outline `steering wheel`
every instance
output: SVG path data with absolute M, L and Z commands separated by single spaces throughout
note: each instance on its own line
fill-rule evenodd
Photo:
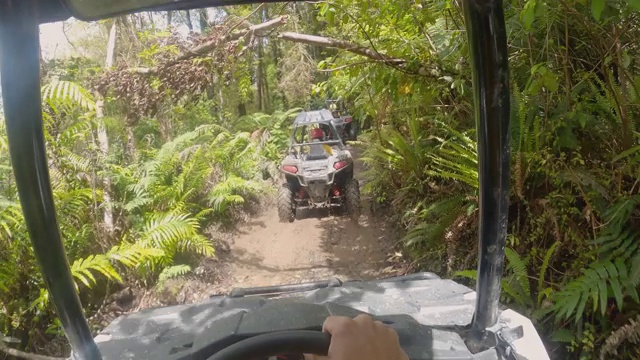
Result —
M 300 330 L 293 331 L 279 331 L 256 336 L 242 340 L 223 349 L 208 358 L 208 360 L 243 360 L 268 357 L 287 353 L 300 354 L 310 354 L 327 356 L 331 339 L 329 334 L 318 331 Z

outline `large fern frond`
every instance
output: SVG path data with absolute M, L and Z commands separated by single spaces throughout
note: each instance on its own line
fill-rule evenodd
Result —
M 191 267 L 187 265 L 175 265 L 164 268 L 158 277 L 158 282 L 162 283 L 169 279 L 178 277 L 186 275 L 192 271 Z
M 553 295 L 555 313 L 558 319 L 567 319 L 573 317 L 577 323 L 588 308 L 587 304 L 591 304 L 591 312 L 596 312 L 598 308 L 603 316 L 606 310 L 607 302 L 610 293 L 615 298 L 617 307 L 622 309 L 625 295 L 631 296 L 636 302 L 640 301 L 637 287 L 640 282 L 640 260 L 638 239 L 640 234 L 629 226 L 629 219 L 640 203 L 640 195 L 635 195 L 621 200 L 608 209 L 603 215 L 606 225 L 599 236 L 593 243 L 598 246 L 596 255 L 600 258 L 583 271 L 583 275 L 570 282 L 562 289 Z
M 444 235 L 457 218 L 466 213 L 468 204 L 465 196 L 460 195 L 451 197 L 437 202 L 422 211 L 418 216 L 421 223 L 412 229 L 403 237 L 402 241 L 409 246 L 415 245 L 428 246 L 444 240 Z
M 119 245 L 115 246 L 107 252 L 106 257 L 112 261 L 116 261 L 129 268 L 135 268 L 154 258 L 165 256 L 162 249 L 152 248 L 145 247 L 135 243 L 131 244 L 123 242 Z
M 86 110 L 95 110 L 95 103 L 89 91 L 78 84 L 70 81 L 59 80 L 55 80 L 42 87 L 42 97 L 43 101 L 50 101 L 61 104 L 70 105 L 74 105 Z
M 431 155 L 433 163 L 433 170 L 426 170 L 427 174 L 451 180 L 459 181 L 470 186 L 475 189 L 479 188 L 478 177 L 477 142 L 467 134 L 461 133 L 444 124 L 440 125 L 451 134 L 451 139 L 447 140 L 436 137 L 432 137 L 440 142 L 436 152 Z
M 263 189 L 263 186 L 256 181 L 246 180 L 236 176 L 230 176 L 222 182 L 215 186 L 211 191 L 209 195 L 209 203 L 217 213 L 223 213 L 232 205 L 242 204 L 245 200 L 243 196 L 260 193 Z
M 85 285 L 90 288 L 97 283 L 94 273 L 97 273 L 102 275 L 108 279 L 120 282 L 122 281 L 121 277 L 104 254 L 89 255 L 88 257 L 75 260 L 71 266 L 71 272 L 73 277 L 81 282 Z
M 15 231 L 19 231 L 23 227 L 24 221 L 22 211 L 19 203 L 11 201 L 6 198 L 0 197 L 0 231 L 6 233 L 7 237 L 0 236 L 0 238 L 11 239 Z
M 503 282 L 503 290 L 520 305 L 531 305 L 532 301 L 531 296 L 531 292 L 526 262 L 511 248 L 505 248 L 505 256 L 507 260 L 507 270 L 511 272 L 511 275 L 508 280 Z
M 186 253 L 190 252 L 204 256 L 214 256 L 214 247 L 209 240 L 198 233 L 199 227 L 198 221 L 190 215 L 186 213 L 167 213 L 156 215 L 146 223 L 143 230 L 139 235 L 141 239 L 139 244 L 145 247 L 161 249 L 164 254 L 161 258 L 154 260 L 154 263 L 160 263 L 166 266 L 173 263 L 175 255 L 179 253 Z

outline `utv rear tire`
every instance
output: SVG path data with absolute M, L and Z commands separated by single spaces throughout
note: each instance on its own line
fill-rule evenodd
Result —
M 358 180 L 352 179 L 346 184 L 345 191 L 345 207 L 346 213 L 352 219 L 357 222 L 360 216 L 361 212 L 361 208 L 360 189 Z
M 280 222 L 293 222 L 295 218 L 295 211 L 293 199 L 293 193 L 289 184 L 285 183 L 279 188 L 278 195 L 277 203 Z
M 357 127 L 352 124 L 351 125 L 349 129 L 349 139 L 352 141 L 357 141 Z

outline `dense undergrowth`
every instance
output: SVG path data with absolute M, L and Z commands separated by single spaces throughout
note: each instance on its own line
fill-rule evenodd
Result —
M 503 302 L 531 317 L 542 334 L 552 355 L 558 358 L 635 358 L 639 357 L 638 329 L 635 322 L 640 306 L 638 293 L 640 282 L 640 161 L 640 136 L 638 132 L 638 88 L 637 13 L 633 2 L 563 1 L 556 3 L 536 1 L 505 1 L 510 60 L 511 96 L 511 189 Z M 381 1 L 377 5 L 397 10 L 373 21 L 374 12 L 365 6 L 353 6 L 344 1 L 334 8 L 352 12 L 366 27 L 362 42 L 372 37 L 375 48 L 398 57 L 409 57 L 423 67 L 437 68 L 437 74 L 407 75 L 405 70 L 372 65 L 368 68 L 346 69 L 325 85 L 335 90 L 348 84 L 346 93 L 369 119 L 372 130 L 364 141 L 370 168 L 368 190 L 380 202 L 391 206 L 408 231 L 402 242 L 418 267 L 463 281 L 476 277 L 477 251 L 478 187 L 476 143 L 466 43 L 461 12 L 457 2 L 428 2 L 401 9 Z M 344 23 L 330 31 L 337 34 L 351 26 Z M 331 65 L 337 68 L 349 60 L 342 58 Z M 399 51 L 393 44 L 406 43 Z
M 137 146 L 141 153 L 137 161 L 126 163 L 119 161 L 117 154 L 97 155 L 95 104 L 91 96 L 77 84 L 63 81 L 55 81 L 45 86 L 46 121 L 45 128 L 53 192 L 62 236 L 74 279 L 89 315 L 96 310 L 104 296 L 107 283 L 142 284 L 150 285 L 191 271 L 203 257 L 215 256 L 215 238 L 211 238 L 206 231 L 208 227 L 228 227 L 241 220 L 248 208 L 270 189 L 263 179 L 263 164 L 274 156 L 280 144 L 271 142 L 277 137 L 252 138 L 249 132 L 222 128 L 208 112 L 209 103 L 205 101 L 179 110 L 180 118 L 196 117 L 197 121 L 175 130 L 176 136 L 161 144 L 145 143 L 154 132 L 147 132 Z M 0 152 L 3 175 L 0 191 L 0 227 L 2 234 L 1 250 L 0 303 L 4 304 L 0 317 L 0 333 L 37 343 L 44 325 L 48 334 L 57 334 L 60 330 L 31 248 L 14 181 L 11 175 L 7 144 L 3 142 Z M 105 205 L 110 205 L 113 227 L 107 230 L 103 217 Z M 261 117 L 275 121 L 289 120 L 290 114 Z M 110 178 L 110 189 L 104 189 L 103 178 Z M 114 134 L 119 130 L 107 124 L 107 133 Z M 109 144 L 114 150 L 119 147 L 116 140 Z M 105 202 L 104 191 L 109 191 L 109 203 Z M 3 127 L 2 138 L 7 138 Z
M 169 30 L 157 28 L 158 17 L 194 28 L 195 12 L 123 17 L 97 25 L 102 31 L 77 40 L 89 55 L 43 63 L 45 127 L 53 188 L 62 235 L 80 295 L 89 314 L 97 310 L 109 284 L 134 283 L 146 285 L 191 271 L 201 257 L 214 256 L 216 241 L 206 229 L 232 226 L 270 188 L 265 182 L 285 147 L 292 116 L 300 109 L 322 106 L 325 98 L 341 98 L 366 132 L 359 138 L 369 170 L 366 190 L 378 203 L 389 207 L 407 231 L 401 245 L 412 260 L 413 269 L 433 271 L 473 285 L 477 256 L 478 185 L 476 142 L 471 81 L 461 1 L 354 1 L 338 0 L 307 4 L 274 4 L 226 8 L 216 20 L 199 11 L 201 36 L 192 32 L 186 39 Z M 504 2 L 510 55 L 511 97 L 511 187 L 503 302 L 532 318 L 554 359 L 638 358 L 640 326 L 640 243 L 640 97 L 638 1 L 568 0 L 554 2 L 516 0 Z M 24 349 L 36 349 L 60 329 L 32 254 L 10 167 L 4 127 L 0 142 L 0 334 L 19 338 Z M 249 25 L 281 18 L 281 30 L 325 36 L 324 43 L 296 42 L 294 37 L 247 31 Z M 108 33 L 118 27 L 112 65 L 103 68 Z M 208 42 L 218 45 L 201 54 L 187 51 Z

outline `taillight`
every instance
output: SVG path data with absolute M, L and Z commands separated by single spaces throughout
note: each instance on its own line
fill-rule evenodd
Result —
M 290 165 L 285 165 L 283 166 L 282 167 L 282 171 L 290 173 L 295 174 L 298 172 L 298 168 L 296 166 Z
M 352 118 L 350 117 L 345 117 L 345 121 L 346 123 L 350 123 L 352 120 Z
M 339 161 L 333 164 L 334 168 L 334 169 L 339 170 L 347 166 L 350 163 L 347 161 Z

